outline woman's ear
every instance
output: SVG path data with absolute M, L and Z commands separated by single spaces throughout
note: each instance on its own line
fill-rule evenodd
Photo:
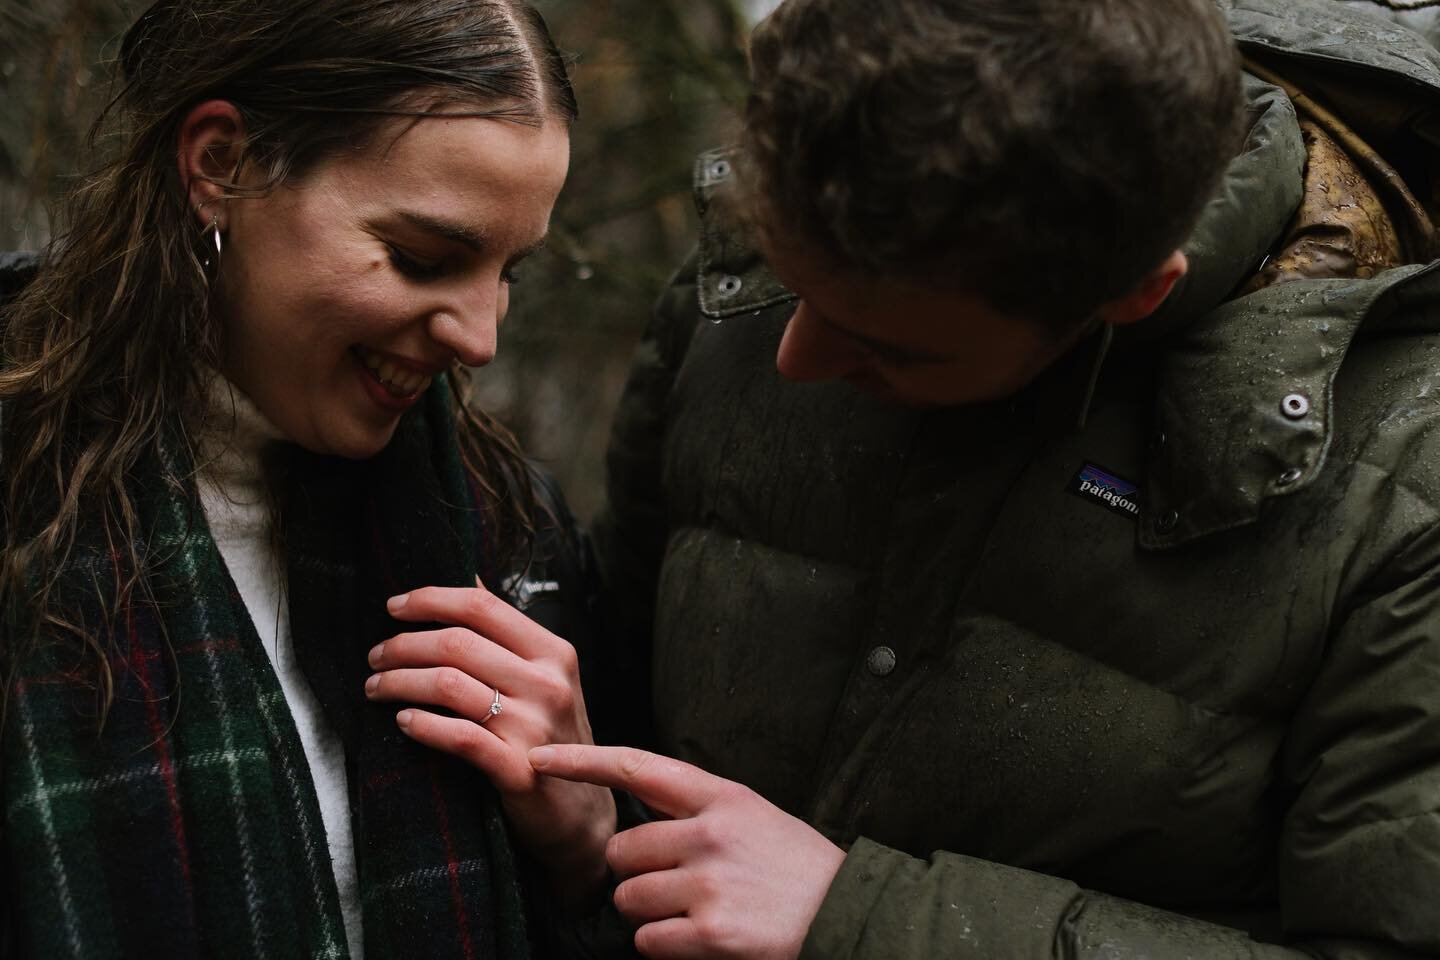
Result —
M 213 219 L 223 232 L 227 227 L 225 205 L 219 202 L 225 193 L 223 185 L 234 182 L 239 172 L 245 136 L 244 120 L 234 104 L 221 100 L 211 100 L 200 103 L 192 109 L 181 126 L 178 141 L 178 164 L 180 177 L 190 204 L 202 229 L 209 226 Z

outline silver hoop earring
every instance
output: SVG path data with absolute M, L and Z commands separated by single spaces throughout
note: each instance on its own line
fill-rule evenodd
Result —
M 217 272 L 222 252 L 222 237 L 218 222 L 218 215 L 213 215 L 210 224 L 202 234 L 202 246 L 206 234 L 213 233 L 214 243 L 214 252 L 213 256 L 207 253 L 203 261 L 203 269 L 208 272 Z

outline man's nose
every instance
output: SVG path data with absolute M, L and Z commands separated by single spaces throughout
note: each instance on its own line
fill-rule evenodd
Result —
M 861 344 L 831 327 L 803 299 L 798 305 L 785 330 L 776 358 L 777 368 L 781 375 L 793 381 L 806 382 L 839 379 L 868 367 L 871 361 L 869 351 Z
M 482 367 L 494 360 L 498 345 L 498 330 L 502 307 L 497 297 L 493 295 L 472 297 L 464 303 L 456 303 L 431 315 L 429 323 L 429 332 L 432 339 L 449 350 L 466 367 Z

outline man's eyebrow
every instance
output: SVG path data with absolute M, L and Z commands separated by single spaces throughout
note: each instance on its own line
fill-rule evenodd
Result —
M 828 317 L 822 314 L 820 318 L 823 323 L 841 335 L 860 343 L 880 358 L 902 362 L 940 362 L 951 359 L 946 355 L 922 349 L 893 344 L 864 335 L 837 325 Z
M 474 251 L 480 251 L 486 247 L 487 239 L 484 233 L 464 224 L 446 220 L 415 211 L 402 210 L 397 213 L 401 219 L 413 226 L 462 245 Z M 548 241 L 548 233 L 534 242 L 518 250 L 511 259 L 516 262 L 526 258 L 542 249 Z

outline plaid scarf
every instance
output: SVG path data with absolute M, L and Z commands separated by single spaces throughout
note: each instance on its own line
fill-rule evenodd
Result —
M 48 641 L 26 658 L 12 686 L 3 734 L 4 859 L 10 949 L 28 957 L 346 957 L 337 891 L 311 774 L 281 687 L 206 525 L 195 490 L 175 491 L 156 473 L 133 484 L 148 536 L 139 547 L 152 593 L 112 623 L 105 613 L 121 569 L 117 553 L 96 547 L 76 552 L 61 581 L 63 609 L 111 652 L 116 700 L 98 736 L 94 689 L 73 641 Z M 394 707 L 368 704 L 363 695 L 367 650 L 399 629 L 383 610 L 386 597 L 424 584 L 469 585 L 477 571 L 478 512 L 460 464 L 446 387 L 439 381 L 382 454 L 362 463 L 296 454 L 281 473 L 283 538 L 296 657 L 344 745 L 368 958 L 524 958 L 530 954 L 517 867 L 494 790 L 473 768 L 408 741 L 393 725 Z

